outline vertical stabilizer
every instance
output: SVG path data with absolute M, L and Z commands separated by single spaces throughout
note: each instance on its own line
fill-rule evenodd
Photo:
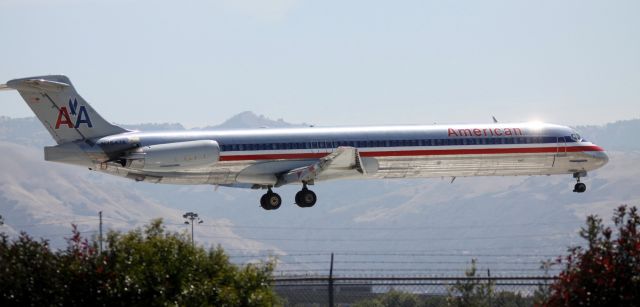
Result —
M 109 135 L 127 132 L 127 130 L 107 122 L 77 93 L 67 76 L 57 75 L 35 77 L 16 79 L 7 82 L 6 87 L 17 90 L 58 144 L 82 140 L 88 140 Z

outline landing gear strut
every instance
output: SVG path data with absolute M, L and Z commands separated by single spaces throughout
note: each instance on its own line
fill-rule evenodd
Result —
M 586 186 L 584 183 L 580 182 L 580 176 L 584 174 L 579 173 L 574 173 L 574 178 L 578 179 L 577 180 L 577 183 L 575 184 L 573 192 L 580 193 L 582 193 L 586 191 Z M 586 174 L 583 175 L 587 176 L 586 175 Z
M 303 208 L 310 207 L 314 206 L 317 200 L 316 194 L 312 191 L 307 188 L 307 184 L 303 182 L 303 187 L 301 191 L 297 192 L 295 196 L 295 202 L 298 206 Z
M 282 204 L 282 200 L 280 196 L 276 193 L 275 193 L 269 188 L 267 193 L 266 193 L 261 197 L 260 202 L 262 208 L 266 210 L 273 210 L 278 209 L 281 205 Z

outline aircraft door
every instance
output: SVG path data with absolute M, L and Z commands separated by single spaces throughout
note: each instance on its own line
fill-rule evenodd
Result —
M 556 156 L 561 157 L 563 157 L 567 155 L 566 146 L 566 141 L 564 137 L 558 137 L 557 140 L 557 151 Z

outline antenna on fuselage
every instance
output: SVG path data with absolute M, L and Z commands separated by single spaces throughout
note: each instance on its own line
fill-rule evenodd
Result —
M 498 123 L 498 120 L 494 117 L 496 116 L 492 116 L 493 121 L 494 123 Z

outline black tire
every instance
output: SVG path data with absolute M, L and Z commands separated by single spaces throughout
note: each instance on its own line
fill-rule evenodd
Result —
M 271 210 L 272 208 L 268 205 L 267 198 L 268 194 L 263 194 L 260 200 L 260 204 L 263 209 L 267 210 Z
M 297 193 L 295 197 L 296 203 L 299 207 L 306 208 L 314 206 L 317 200 L 317 198 L 316 194 L 312 191 L 307 189 L 303 189 Z
M 295 202 L 298 206 L 303 207 L 302 197 L 303 191 L 300 191 L 295 194 Z
M 576 185 L 574 187 L 574 192 L 578 193 L 582 193 L 586 191 L 586 185 L 583 183 L 576 183 Z

